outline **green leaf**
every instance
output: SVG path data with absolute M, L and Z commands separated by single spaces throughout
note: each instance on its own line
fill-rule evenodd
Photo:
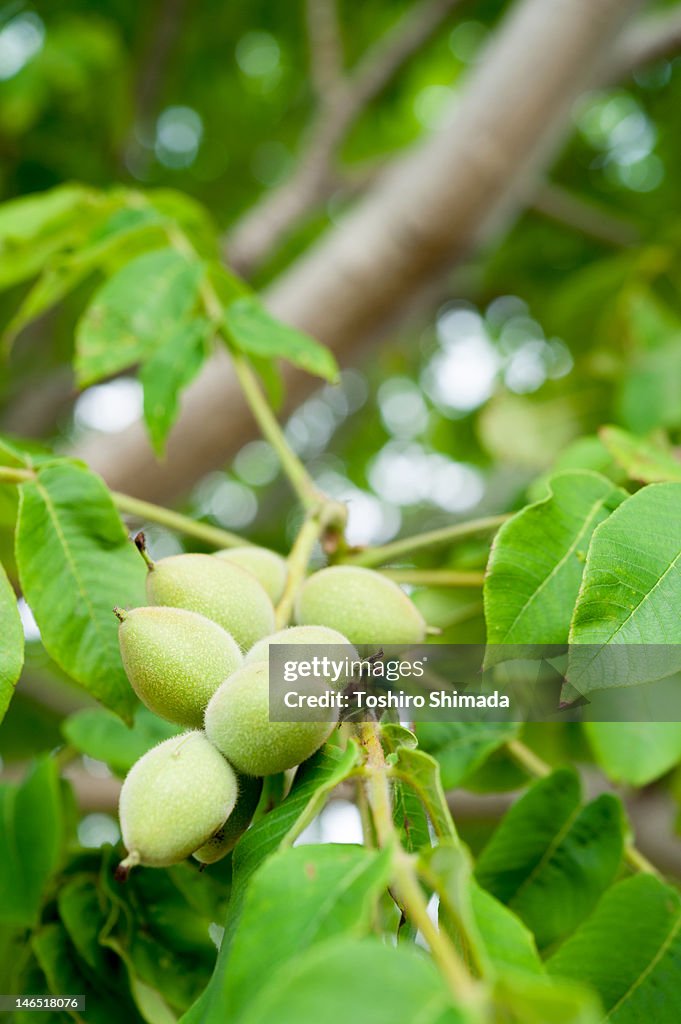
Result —
M 428 754 L 423 751 L 402 746 L 397 751 L 396 757 L 392 770 L 397 777 L 414 790 L 428 813 L 435 832 L 440 838 L 457 839 L 457 833 L 447 803 L 441 780 L 438 762 Z
M 150 357 L 177 332 L 179 324 L 190 316 L 197 300 L 203 269 L 202 263 L 170 247 L 142 254 L 127 263 L 96 292 L 77 326 L 75 367 L 79 384 L 85 386 Z
M 644 786 L 667 772 L 681 761 L 681 722 L 599 722 L 593 721 L 583 725 L 598 764 L 613 781 L 627 783 L 637 786 Z
M 205 259 L 214 260 L 220 257 L 220 239 L 214 222 L 203 204 L 184 192 L 167 188 L 159 188 L 146 191 L 142 194 L 142 200 L 150 203 L 162 216 L 176 223 L 187 237 L 197 252 Z
M 100 208 L 101 201 L 95 192 L 82 186 L 66 184 L 56 188 L 10 201 L 0 205 L 0 288 L 5 288 L 35 276 L 50 258 L 61 249 L 79 240 L 87 233 L 93 217 Z
M 500 1016 L 493 1018 L 504 1024 L 572 1024 L 603 1024 L 603 1015 L 601 1007 L 593 992 L 580 984 L 562 979 L 511 971 L 507 971 L 495 984 L 493 997 Z
M 203 318 L 197 318 L 180 325 L 155 352 L 142 368 L 139 376 L 144 388 L 144 417 L 154 449 L 159 456 L 163 453 L 167 436 L 178 415 L 180 393 L 196 375 L 208 354 L 208 343 L 212 330 L 211 322 Z
M 533 936 L 515 914 L 478 885 L 472 875 L 472 865 L 469 851 L 460 844 L 445 842 L 421 855 L 422 872 L 425 880 L 440 897 L 439 921 L 461 949 L 466 958 L 482 976 L 489 977 L 502 969 L 520 969 L 538 973 L 543 973 Z
M 225 973 L 225 1003 L 228 1019 L 236 1021 L 257 992 L 262 980 L 315 945 L 345 935 L 360 937 L 369 933 L 378 898 L 388 885 L 390 873 L 390 856 L 356 847 L 328 844 L 324 846 L 306 846 L 282 851 L 266 861 L 254 876 L 246 897 L 239 925 L 233 941 Z
M 599 435 L 607 448 L 616 460 L 626 471 L 629 478 L 646 483 L 672 481 L 681 482 L 681 463 L 668 448 L 636 437 L 616 427 L 607 426 L 600 429 Z
M 137 251 L 141 248 L 157 248 L 165 242 L 163 224 L 157 212 L 146 208 L 117 210 L 103 225 L 99 226 L 74 250 L 58 254 L 46 264 L 41 275 L 24 298 L 20 306 L 3 332 L 3 340 L 6 346 L 10 346 L 19 333 L 29 324 L 58 303 L 96 270 L 105 269 L 112 259 L 132 247 Z
M 35 441 L 27 439 L 4 435 L 0 435 L 0 465 L 18 468 L 33 468 L 43 462 L 54 461 L 54 454 Z
M 491 972 L 489 957 L 473 910 L 471 889 L 472 883 L 472 867 L 469 851 L 459 843 L 447 841 L 421 853 L 419 871 L 425 882 L 439 895 L 439 924 L 461 949 L 466 960 L 473 964 L 474 972 L 488 978 Z
M 143 563 L 134 550 L 102 480 L 83 467 L 65 460 L 40 467 L 34 480 L 22 485 L 16 540 L 17 561 L 23 593 L 36 618 L 46 650 L 60 666 L 106 706 L 128 720 L 137 702 L 123 669 L 117 638 L 117 622 L 112 611 L 114 605 L 133 606 L 145 603 Z
M 457 787 L 472 773 L 482 765 L 491 754 L 517 735 L 520 727 L 517 723 L 497 722 L 422 722 L 416 724 L 416 732 L 422 749 L 434 756 L 440 766 L 443 787 L 447 790 Z
M 62 732 L 68 743 L 81 753 L 104 762 L 119 776 L 124 777 L 136 761 L 153 746 L 180 732 L 180 728 L 164 721 L 142 706 L 138 706 L 135 711 L 133 725 L 129 727 L 111 712 L 97 708 L 82 709 L 69 716 L 62 724 Z
M 298 769 L 290 794 L 280 805 L 255 822 L 239 841 L 234 849 L 232 890 L 226 929 L 214 975 L 202 998 L 189 1013 L 187 1021 L 222 1019 L 224 1015 L 224 982 L 232 939 L 239 921 L 249 882 L 259 865 L 281 845 L 290 845 L 319 812 L 328 794 L 342 781 L 350 775 L 358 763 L 360 755 L 358 746 L 353 741 L 343 750 L 327 745 Z
M 628 295 L 624 304 L 623 317 L 630 338 L 632 353 L 616 399 L 617 417 L 625 427 L 637 433 L 645 433 L 658 427 L 675 427 L 681 420 L 681 322 L 675 312 L 648 290 L 637 288 Z
M 588 914 L 606 887 L 612 882 L 622 858 L 624 826 L 621 805 L 616 798 L 606 793 L 583 807 L 578 777 L 572 770 L 559 770 L 534 784 L 509 810 L 479 857 L 475 871 L 479 883 L 514 911 L 534 933 L 540 949 L 565 936 Z
M 626 495 L 609 480 L 589 470 L 559 473 L 549 480 L 551 496 L 524 509 L 501 527 L 493 542 L 484 588 L 484 598 L 489 644 L 533 645 L 538 644 L 561 644 L 567 641 L 571 614 L 579 589 L 590 539 L 597 526 L 605 520 Z M 493 664 L 497 657 L 493 649 L 487 649 L 487 664 Z
M 470 898 L 474 919 L 483 944 L 490 961 L 496 970 L 517 970 L 534 974 L 543 974 L 544 968 L 537 951 L 534 935 L 523 923 L 517 915 L 478 884 L 471 880 L 470 885 Z
M 236 903 L 241 898 L 250 877 L 261 862 L 281 844 L 290 845 L 315 817 L 323 805 L 328 795 L 337 785 L 351 774 L 359 760 L 359 750 L 353 742 L 344 750 L 328 745 L 306 762 L 297 772 L 291 792 L 281 804 L 254 824 L 236 846 L 233 859 L 233 875 L 232 902 Z
M 238 1024 L 316 1024 L 323 1020 L 328 1024 L 394 1024 L 407 1021 L 422 1024 L 463 1024 L 464 1014 L 453 1006 L 449 993 L 431 961 L 418 951 L 404 946 L 393 949 L 374 939 L 359 940 L 347 938 L 321 944 L 260 980 L 260 986 Z
M 99 944 L 100 933 L 106 922 L 106 904 L 102 900 L 92 877 L 84 874 L 73 877 L 60 887 L 57 898 L 60 918 L 78 954 L 85 964 L 96 974 L 103 978 L 111 977 L 111 982 L 115 981 L 116 968 L 115 959 Z
M 420 794 L 410 785 L 400 779 L 395 778 L 393 782 L 393 820 L 400 836 L 400 842 L 408 851 L 413 852 L 431 845 L 431 841 L 428 818 Z M 388 763 L 394 766 L 398 758 L 397 752 L 403 746 L 410 750 L 417 747 L 416 735 L 403 726 L 393 723 L 384 723 L 381 728 L 381 740 L 388 754 Z
M 309 373 L 333 382 L 338 380 L 338 367 L 331 352 L 315 340 L 299 331 L 272 318 L 255 297 L 243 297 L 232 302 L 225 310 L 224 321 L 227 335 L 236 348 L 250 355 L 272 359 L 283 358 Z
M 677 612 L 681 589 L 679 566 L 681 559 L 681 483 L 651 484 L 630 497 L 594 533 L 571 626 L 568 677 L 572 689 L 585 695 L 593 689 L 633 685 L 663 677 L 678 668 L 680 659 L 674 657 L 673 645 L 681 643 L 681 619 Z M 602 645 L 636 645 L 619 653 L 598 650 Z
M 0 722 L 3 719 L 12 697 L 15 686 L 21 674 L 24 657 L 24 638 L 23 629 L 14 592 L 1 563 L 0 566 Z
M 48 981 L 50 992 L 55 995 L 80 994 L 85 995 L 86 1007 L 85 1012 L 71 1011 L 73 1018 L 82 1024 L 118 1024 L 123 1019 L 134 1024 L 141 1024 L 142 1019 L 136 1011 L 128 991 L 109 992 L 104 985 L 93 982 L 80 963 L 66 931 L 60 924 L 53 923 L 42 928 L 32 939 L 33 950 Z
M 589 553 L 571 631 L 571 642 L 600 644 L 610 642 L 673 643 L 681 641 L 681 625 L 674 609 L 676 575 L 674 571 L 681 553 L 681 520 L 678 513 L 681 496 L 681 483 L 661 483 L 645 487 L 629 498 L 595 534 Z
M 591 917 L 568 939 L 547 963 L 551 974 L 579 979 L 599 992 L 610 1024 L 676 1024 L 681 1017 L 681 899 L 677 891 L 649 875 L 639 875 L 620 883 L 606 893 Z
M 209 925 L 224 911 L 217 911 L 211 892 L 218 887 L 207 874 L 201 875 L 186 862 L 166 871 L 139 869 L 123 887 L 114 880 L 113 873 L 120 856 L 114 848 L 108 848 L 101 857 L 99 888 L 112 909 L 100 936 L 100 942 L 122 959 L 127 970 L 132 995 L 142 1014 L 152 1024 L 166 1024 L 165 1005 L 182 1013 L 198 998 L 208 981 L 215 962 L 215 947 L 209 936 Z M 208 894 L 209 910 L 197 899 L 189 899 L 185 892 L 190 889 Z M 185 885 L 187 877 L 197 884 Z
M 21 785 L 0 785 L 0 865 L 0 921 L 6 924 L 34 927 L 37 923 L 46 886 L 58 866 L 61 854 L 64 830 L 58 773 L 54 760 L 46 760 L 37 764 Z
M 410 852 L 415 852 L 424 847 L 430 847 L 431 841 L 427 814 L 419 797 L 413 789 L 405 783 L 396 779 L 393 786 L 393 821 L 400 837 L 399 842 Z

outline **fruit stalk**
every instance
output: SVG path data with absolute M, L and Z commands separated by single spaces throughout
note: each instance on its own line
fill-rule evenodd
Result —
M 289 623 L 297 593 L 305 577 L 315 545 L 328 526 L 345 518 L 346 512 L 344 507 L 333 501 L 321 501 L 309 514 L 303 523 L 294 543 L 287 561 L 287 577 L 283 593 L 276 609 L 276 629 L 281 629 Z

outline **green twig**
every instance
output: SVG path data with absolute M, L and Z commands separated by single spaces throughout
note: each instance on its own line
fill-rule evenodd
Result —
M 323 528 L 322 516 L 318 513 L 309 516 L 304 522 L 293 545 L 287 561 L 287 575 L 284 590 L 276 609 L 275 623 L 278 629 L 285 627 L 289 622 L 297 593 L 305 577 L 313 551 Z
M 438 547 L 480 533 L 496 531 L 509 517 L 508 513 L 460 523 L 409 537 L 402 538 L 382 546 L 367 549 L 347 556 L 342 559 L 343 563 L 366 567 L 374 567 L 398 560 L 415 552 Z
M 34 470 L 27 470 L 10 467 L 0 466 L 0 483 L 13 484 L 21 484 L 32 480 L 35 476 Z
M 151 503 L 117 492 L 111 492 L 112 499 L 119 511 L 142 520 L 154 522 L 169 529 L 203 541 L 212 547 L 221 548 L 250 544 L 250 542 L 233 533 L 206 523 L 199 522 L 187 516 Z
M 234 370 L 248 405 L 263 435 L 277 454 L 284 472 L 305 509 L 309 510 L 319 503 L 322 497 L 302 462 L 291 448 L 279 423 L 267 401 L 256 376 L 245 357 L 230 348 Z M 204 277 L 200 286 L 200 294 L 207 314 L 216 332 L 222 334 L 224 330 L 224 310 L 218 295 L 208 278 Z M 198 259 L 198 255 L 187 236 L 175 226 L 167 230 L 169 241 L 177 251 L 190 258 Z
M 540 757 L 520 740 L 514 739 L 506 742 L 505 746 L 508 752 L 516 762 L 533 777 L 540 778 L 547 776 L 552 770 L 551 766 Z M 633 870 L 654 875 L 658 877 L 662 877 L 661 873 L 637 848 L 634 844 L 630 843 L 625 846 L 624 855 L 625 860 Z
M 297 536 L 287 560 L 287 576 L 284 591 L 276 609 L 276 624 L 279 629 L 287 625 L 291 617 L 296 596 L 301 585 L 306 576 L 315 545 L 330 526 L 343 527 L 347 513 L 345 506 L 330 500 L 323 500 L 307 516 Z
M 439 587 L 464 587 L 479 588 L 484 584 L 484 572 L 441 569 L 380 569 L 381 574 L 395 582 L 416 585 Z
M 322 497 L 302 462 L 291 448 L 279 423 L 267 402 L 256 376 L 245 358 L 237 353 L 232 352 L 232 360 L 235 372 L 245 397 L 261 432 L 277 454 L 283 470 L 304 507 L 309 510 L 319 503 Z
M 235 534 L 209 524 L 198 522 L 190 517 L 151 503 L 117 492 L 110 492 L 114 504 L 119 511 L 142 520 L 154 522 L 169 529 L 203 541 L 208 545 L 219 548 L 248 544 L 249 542 Z M 0 466 L 0 483 L 19 485 L 33 480 L 36 475 L 35 470 Z
M 541 778 L 551 774 L 551 767 L 537 755 L 525 744 L 521 741 L 516 739 L 511 739 L 506 742 L 506 750 L 521 768 L 535 778 Z
M 367 797 L 380 847 L 387 847 L 393 849 L 393 872 L 391 890 L 396 897 L 396 901 L 410 921 L 418 928 L 429 947 L 432 955 L 457 1004 L 479 1005 L 480 989 L 448 936 L 439 930 L 428 914 L 427 900 L 419 882 L 413 859 L 400 845 L 394 825 L 387 767 L 376 724 L 372 721 L 359 724 L 359 738 L 365 754 Z

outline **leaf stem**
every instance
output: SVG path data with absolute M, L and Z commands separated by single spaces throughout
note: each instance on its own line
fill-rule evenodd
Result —
M 550 766 L 537 755 L 525 744 L 521 741 L 516 739 L 511 739 L 506 742 L 506 749 L 516 763 L 529 774 L 536 778 L 541 778 L 547 776 L 551 771 Z
M 287 573 L 284 591 L 276 609 L 275 622 L 277 629 L 284 628 L 289 622 L 298 590 L 304 578 L 316 543 L 323 527 L 320 516 L 314 513 L 305 519 L 293 545 L 287 561 Z
M 199 522 L 188 516 L 119 492 L 111 492 L 112 500 L 119 511 L 142 520 L 154 522 L 169 529 L 203 541 L 210 546 L 217 548 L 231 547 L 249 544 L 250 542 L 231 532 L 207 523 Z
M 461 523 L 399 539 L 385 545 L 364 550 L 341 558 L 343 563 L 366 567 L 374 567 L 398 560 L 417 551 L 433 548 L 480 533 L 495 531 L 509 518 L 510 514 L 502 514 Z
M 289 623 L 297 593 L 306 575 L 315 545 L 328 526 L 334 523 L 343 522 L 346 514 L 345 507 L 330 500 L 324 500 L 312 509 L 304 521 L 293 545 L 287 561 L 287 576 L 284 591 L 277 607 L 275 621 L 277 628 L 281 629 Z
M 167 528 L 203 541 L 208 545 L 218 548 L 230 547 L 249 544 L 250 542 L 233 533 L 206 523 L 198 522 L 190 517 L 146 501 L 141 500 L 119 492 L 110 492 L 114 504 L 119 511 L 137 518 L 154 522 Z M 0 466 L 0 484 L 12 484 L 19 485 L 33 480 L 37 474 L 34 470 Z
M 441 569 L 406 569 L 379 569 L 382 575 L 396 582 L 415 585 L 451 587 L 481 587 L 484 582 L 484 572 Z
M 429 915 L 427 900 L 419 882 L 413 858 L 406 853 L 399 842 L 394 824 L 387 766 L 376 722 L 359 723 L 359 738 L 365 754 L 367 796 L 375 827 L 379 846 L 393 848 L 393 875 L 391 888 L 400 907 L 422 934 L 443 977 L 457 1003 L 478 1004 L 480 997 L 480 987 L 473 978 L 449 937 L 440 931 Z
M 312 509 L 322 497 L 302 462 L 291 448 L 277 419 L 266 400 L 256 376 L 245 357 L 230 347 L 229 349 L 234 369 L 245 398 L 262 433 L 277 454 L 284 472 L 305 509 Z M 200 286 L 200 295 L 207 314 L 216 332 L 223 332 L 223 307 L 218 295 L 208 278 L 204 277 Z M 170 243 L 183 255 L 198 259 L 198 255 L 189 239 L 177 227 L 170 227 L 167 232 Z
M 235 372 L 252 413 L 263 435 L 277 454 L 282 468 L 303 506 L 309 510 L 319 503 L 322 496 L 302 462 L 291 448 L 279 423 L 266 400 L 256 376 L 245 358 L 232 350 L 231 354 Z
M 4 483 L 9 484 L 19 484 L 27 482 L 35 478 L 35 473 L 31 470 L 0 466 L 0 484 Z
M 518 764 L 531 775 L 536 778 L 544 777 L 551 773 L 552 767 L 521 741 L 513 738 L 505 743 L 507 751 Z M 633 870 L 654 875 L 658 878 L 662 876 L 660 871 L 638 849 L 633 843 L 628 843 L 624 850 L 624 859 Z

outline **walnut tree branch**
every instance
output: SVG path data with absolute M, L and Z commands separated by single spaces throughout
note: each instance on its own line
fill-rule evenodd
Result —
M 343 70 L 344 62 L 341 30 L 338 22 L 337 6 L 335 0 L 307 0 L 306 6 L 307 28 L 310 52 L 310 76 L 320 106 L 333 106 L 335 94 L 343 79 Z
M 308 22 L 312 48 L 313 77 L 319 99 L 317 112 L 312 121 L 297 169 L 289 180 L 262 199 L 235 225 L 227 240 L 227 257 L 232 266 L 246 276 L 262 262 L 286 233 L 302 218 L 326 198 L 336 183 L 335 157 L 350 128 L 368 104 L 384 90 L 400 69 L 430 38 L 449 14 L 463 0 L 429 0 L 413 7 L 381 38 L 369 49 L 352 70 L 342 75 L 337 52 L 329 68 L 322 69 L 324 55 L 338 47 L 338 29 L 333 27 L 334 14 L 331 9 L 331 0 L 308 0 Z
M 630 28 L 623 32 L 613 47 L 609 58 L 604 65 L 601 79 L 604 84 L 620 81 L 639 69 L 656 61 L 676 54 L 681 48 L 681 9 L 678 5 L 665 11 L 643 17 L 636 21 Z

